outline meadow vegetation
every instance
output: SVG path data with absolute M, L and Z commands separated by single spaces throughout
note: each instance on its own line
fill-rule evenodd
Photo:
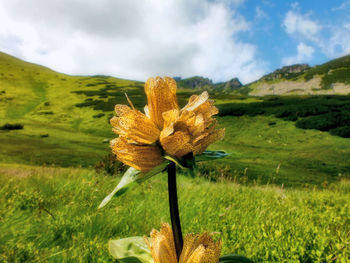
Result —
M 98 205 L 107 193 L 112 190 L 118 178 L 96 173 L 88 169 L 41 167 L 18 165 L 0 165 L 0 172 L 0 251 L 0 262 L 113 262 L 107 250 L 107 241 L 112 238 L 146 235 L 161 222 L 169 222 L 167 192 L 167 182 L 165 174 L 158 175 L 122 197 L 116 199 L 108 206 L 102 210 L 97 210 Z M 214 183 L 199 177 L 193 179 L 180 174 L 178 184 L 180 212 L 184 233 L 210 231 L 223 240 L 223 254 L 234 253 L 248 256 L 256 262 L 348 262 L 350 234 L 349 235 L 350 185 L 346 180 L 329 185 L 321 190 L 316 187 L 306 189 L 287 189 L 275 186 L 245 186 L 226 181 L 218 181 Z
M 165 175 L 159 175 L 133 191 L 114 201 L 102 211 L 97 210 L 98 203 L 115 187 L 125 167 L 110 157 L 109 140 L 115 137 L 108 123 L 116 103 L 128 104 L 123 93 L 128 94 L 136 107 L 142 109 L 145 103 L 143 83 L 106 76 L 68 76 L 0 53 L 0 232 L 0 262 L 113 262 L 107 251 L 107 239 L 148 234 L 152 228 L 158 228 L 161 221 L 169 221 Z M 258 98 L 210 93 L 220 110 L 218 124 L 226 129 L 226 137 L 209 148 L 222 149 L 232 154 L 218 162 L 199 163 L 195 179 L 179 170 L 180 211 L 184 232 L 201 232 L 205 230 L 219 232 L 224 244 L 223 254 L 232 252 L 244 255 L 258 262 L 347 262 L 350 256 L 350 198 L 350 140 L 349 136 L 350 96 L 272 97 Z M 201 91 L 179 90 L 179 105 L 184 105 L 192 94 Z

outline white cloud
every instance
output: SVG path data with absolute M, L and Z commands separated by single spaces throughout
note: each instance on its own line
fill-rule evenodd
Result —
M 256 59 L 256 46 L 240 40 L 237 34 L 249 30 L 249 23 L 231 7 L 243 4 L 244 0 L 199 1 L 173 0 L 166 1 L 156 0 L 141 1 L 133 0 L 125 1 L 103 0 L 99 1 L 87 0 L 31 0 L 0 1 L 0 49 L 30 61 L 48 66 L 59 71 L 72 74 L 107 74 L 124 78 L 145 80 L 149 76 L 164 75 L 188 77 L 194 75 L 202 75 L 211 78 L 215 81 L 223 81 L 237 76 L 244 82 L 249 82 L 265 73 L 263 62 Z
M 256 6 L 255 11 L 255 19 L 263 19 L 268 18 L 268 17 L 267 13 L 261 8 L 262 7 Z
M 345 23 L 345 24 L 337 26 L 332 27 L 332 32 L 330 38 L 323 42 L 321 46 L 321 47 L 324 52 L 327 56 L 332 58 L 350 54 L 350 23 Z
M 290 65 L 300 63 L 307 63 L 311 59 L 314 52 L 315 51 L 313 47 L 307 45 L 301 42 L 301 43 L 298 44 L 297 49 L 297 55 L 295 56 L 287 57 L 283 59 L 282 60 L 282 64 L 285 65 Z
M 332 11 L 341 11 L 347 9 L 350 5 L 350 1 L 348 0 L 343 2 L 338 6 L 333 8 L 332 7 Z
M 243 4 L 246 0 L 217 0 L 217 2 L 220 2 L 230 6 L 237 7 Z
M 288 34 L 302 42 L 309 42 L 330 59 L 348 54 L 350 53 L 350 23 L 346 22 L 342 24 L 336 22 L 336 20 L 332 23 L 328 23 L 324 28 L 317 22 L 309 18 L 310 14 L 301 14 L 294 9 L 299 9 L 299 6 L 294 6 L 292 10 L 288 11 L 283 21 L 282 26 Z M 287 57 L 282 60 L 284 64 L 299 63 L 310 59 L 314 51 L 313 47 L 300 43 L 298 46 L 298 54 L 295 56 Z M 350 0 L 344 2 L 338 7 L 331 9 L 334 11 L 344 9 L 348 7 L 350 3 Z
M 303 15 L 296 12 L 292 10 L 291 10 L 287 12 L 287 13 L 282 24 L 283 27 L 288 34 L 300 36 L 307 39 L 314 41 L 317 41 L 318 34 L 322 27 L 316 22 L 310 19 L 307 15 Z

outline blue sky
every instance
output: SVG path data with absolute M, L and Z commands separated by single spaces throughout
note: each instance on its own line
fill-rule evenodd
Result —
M 350 0 L 297 1 L 247 0 L 104 0 L 97 1 L 93 0 L 0 0 L 0 50 L 28 61 L 44 65 L 63 73 L 85 75 L 105 74 L 128 79 L 146 80 L 150 76 L 162 75 L 187 77 L 198 75 L 210 78 L 215 82 L 226 81 L 237 76 L 244 84 L 253 81 L 281 66 L 298 63 L 319 64 L 343 55 L 350 54 Z
M 349 41 L 350 9 L 350 1 L 335 0 L 329 1 L 324 0 L 322 1 L 311 0 L 303 1 L 263 1 L 247 0 L 236 9 L 242 16 L 252 23 L 252 29 L 251 34 L 242 33 L 241 38 L 249 42 L 255 43 L 259 48 L 258 56 L 263 60 L 268 62 L 270 70 L 288 64 L 289 61 L 299 63 L 303 62 L 312 65 L 320 64 L 332 58 L 350 53 L 349 45 L 342 47 L 341 44 L 333 46 L 329 45 L 332 36 L 337 30 L 344 31 L 345 36 Z M 304 34 L 297 29 L 288 31 L 286 23 L 286 16 L 300 20 L 300 27 L 306 28 L 308 22 L 316 26 L 314 38 L 310 37 L 310 33 Z M 298 47 L 301 43 L 310 48 L 310 56 L 305 55 L 298 58 Z M 294 59 L 285 59 L 289 57 Z

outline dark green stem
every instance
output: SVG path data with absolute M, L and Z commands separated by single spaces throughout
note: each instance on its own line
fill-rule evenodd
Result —
M 168 166 L 168 184 L 169 204 L 171 221 L 174 239 L 177 258 L 179 260 L 180 256 L 183 246 L 183 240 L 180 221 L 178 205 L 177 191 L 176 180 L 176 166 L 174 162 L 171 162 Z

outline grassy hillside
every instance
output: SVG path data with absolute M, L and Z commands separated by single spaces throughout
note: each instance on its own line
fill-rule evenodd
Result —
M 137 107 L 142 108 L 146 102 L 143 90 L 143 83 L 104 76 L 70 76 L 58 73 L 43 67 L 18 60 L 5 54 L 1 54 L 0 65 L 0 104 L 1 126 L 7 123 L 12 124 L 19 123 L 25 127 L 19 130 L 0 130 L 0 157 L 2 162 L 40 165 L 45 163 L 61 166 L 92 166 L 109 153 L 108 141 L 115 136 L 111 131 L 108 121 L 112 115 L 115 103 L 127 103 L 124 94 L 126 92 Z M 212 146 L 213 150 L 222 148 L 232 153 L 229 158 L 215 164 L 210 163 L 199 167 L 201 174 L 215 180 L 220 176 L 242 183 L 271 183 L 288 186 L 322 185 L 350 177 L 350 167 L 348 161 L 350 157 L 349 139 L 330 135 L 316 130 L 302 130 L 295 127 L 299 122 L 307 128 L 318 128 L 311 125 L 321 124 L 317 121 L 309 121 L 309 118 L 318 118 L 328 124 L 324 114 L 343 112 L 345 117 L 349 112 L 349 97 L 298 97 L 287 99 L 275 97 L 259 99 L 216 93 L 212 93 L 220 110 L 219 124 L 226 128 L 227 134 L 224 140 Z M 183 89 L 178 92 L 180 104 L 185 104 L 193 91 Z M 333 124 L 327 131 L 350 126 L 339 119 L 339 123 Z
M 37 65 L 28 63 L 0 52 L 0 126 L 9 123 L 18 123 L 24 126 L 24 130 L 12 131 L 0 131 L 0 141 L 2 145 L 0 152 L 0 159 L 10 162 L 55 163 L 61 165 L 70 165 L 79 163 L 83 165 L 92 164 L 91 160 L 96 160 L 102 156 L 107 146 L 101 143 L 104 139 L 111 136 L 110 130 L 106 129 L 108 120 L 107 116 L 99 110 L 95 110 L 90 107 L 76 107 L 76 104 L 83 103 L 86 98 L 74 92 L 82 90 L 95 90 L 101 86 L 112 85 L 121 93 L 136 89 L 141 89 L 142 85 L 138 82 L 98 76 L 92 77 L 68 76 Z M 91 98 L 99 98 L 97 94 Z M 111 107 L 110 112 L 114 109 Z
M 8 131 L 0 129 L 0 142 L 2 146 L 0 150 L 0 158 L 6 162 L 20 162 L 38 164 L 46 163 L 64 166 L 77 165 L 87 166 L 96 163 L 108 150 L 108 140 L 114 136 L 109 125 L 109 120 L 113 114 L 114 105 L 118 103 L 127 104 L 125 93 L 127 93 L 137 108 L 142 109 L 145 104 L 145 96 L 142 82 L 119 79 L 107 76 L 71 76 L 55 72 L 45 67 L 25 62 L 0 52 L 0 127 L 7 124 L 18 124 L 23 125 L 25 129 Z M 187 90 L 179 90 L 178 95 L 180 105 L 185 105 L 193 91 Z M 237 96 L 218 96 L 218 103 L 235 101 Z
M 85 169 L 37 167 L 18 165 L 0 165 L 0 262 L 113 262 L 107 251 L 107 239 L 148 235 L 152 228 L 158 228 L 161 222 L 169 222 L 166 175 L 159 175 L 134 190 L 115 200 L 103 210 L 97 210 L 97 206 L 107 192 L 111 190 L 118 179 L 114 177 L 99 175 Z M 227 181 L 214 183 L 198 178 L 194 180 L 179 174 L 179 205 L 184 233 L 210 231 L 223 239 L 223 254 L 236 253 L 248 256 L 256 262 L 347 262 L 349 255 L 349 238 L 350 185 L 346 181 L 329 185 L 324 189 L 286 189 L 268 186 L 241 186 Z
M 107 251 L 107 239 L 147 234 L 161 222 L 169 221 L 165 175 L 159 175 L 121 198 L 114 200 L 105 210 L 97 211 L 97 205 L 114 187 L 120 175 L 112 176 L 95 172 L 92 166 L 109 153 L 108 140 L 116 136 L 112 133 L 108 120 L 112 116 L 114 105 L 118 103 L 127 104 L 124 93 L 128 93 L 137 108 L 143 108 L 145 101 L 142 82 L 119 79 L 107 76 L 69 76 L 0 53 L 0 232 L 0 262 L 113 262 Z M 350 256 L 349 245 L 350 139 L 331 130 L 348 127 L 349 96 L 289 97 L 246 97 L 211 92 L 220 110 L 219 125 L 226 128 L 226 137 L 209 148 L 226 150 L 232 155 L 219 161 L 199 164 L 197 178 L 188 178 L 184 172 L 179 170 L 179 205 L 184 232 L 201 232 L 205 230 L 218 232 L 223 241 L 223 254 L 232 252 L 248 256 L 257 262 L 347 262 Z M 180 105 L 184 105 L 195 91 L 181 88 L 178 92 Z
M 288 95 L 303 94 L 350 94 L 350 55 L 342 57 L 330 61 L 326 63 L 302 70 L 299 72 L 284 72 L 272 73 L 262 77 L 262 78 L 247 85 L 241 89 L 241 92 L 245 94 L 258 95 Z
M 126 80 L 105 76 L 71 76 L 55 72 L 45 67 L 25 62 L 0 52 L 0 127 L 6 124 L 20 124 L 24 126 L 23 130 L 10 131 L 0 130 L 0 142 L 2 146 L 0 152 L 0 158 L 6 162 L 19 162 L 40 164 L 45 163 L 52 163 L 65 166 L 74 165 L 91 165 L 98 161 L 107 151 L 108 139 L 113 137 L 109 124 L 109 120 L 113 114 L 114 104 L 119 103 L 127 104 L 125 93 L 129 95 L 136 107 L 141 108 L 145 105 L 145 98 L 142 82 Z M 179 100 L 181 104 L 185 104 L 185 100 L 191 93 L 180 91 Z

